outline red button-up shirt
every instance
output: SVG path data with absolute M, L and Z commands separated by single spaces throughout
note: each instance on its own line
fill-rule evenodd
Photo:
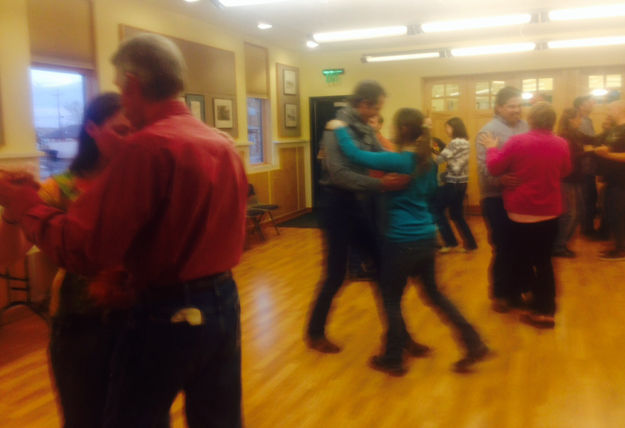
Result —
M 74 203 L 66 214 L 42 203 L 28 210 L 19 221 L 29 238 L 60 265 L 71 271 L 88 274 L 110 267 L 122 265 L 130 272 L 137 285 L 153 287 L 166 286 L 226 271 L 237 264 L 242 253 L 245 235 L 246 203 L 248 188 L 243 163 L 229 141 L 193 117 L 182 102 L 165 102 L 149 124 L 119 145 L 118 152 L 96 183 Z

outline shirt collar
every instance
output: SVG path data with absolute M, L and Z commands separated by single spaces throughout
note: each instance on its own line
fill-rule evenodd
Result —
M 146 125 L 152 124 L 160 120 L 170 116 L 191 114 L 189 110 L 185 103 L 179 100 L 175 99 L 171 99 L 160 102 L 156 105 L 154 110 L 152 111 L 152 115 L 150 119 Z

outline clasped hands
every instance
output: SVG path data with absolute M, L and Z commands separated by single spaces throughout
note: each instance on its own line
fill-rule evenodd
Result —
M 23 171 L 12 171 L 0 170 L 0 206 L 5 207 L 2 216 L 5 221 L 9 223 L 16 223 L 26 211 L 40 202 L 37 192 L 39 188 L 39 184 L 30 173 Z

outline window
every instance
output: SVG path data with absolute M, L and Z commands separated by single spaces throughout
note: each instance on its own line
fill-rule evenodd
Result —
M 621 99 L 622 75 L 620 74 L 609 74 L 605 75 L 600 74 L 596 75 L 588 75 L 588 89 L 598 103 L 607 103 Z
M 495 99 L 497 92 L 505 86 L 505 81 L 501 80 L 494 80 L 490 81 L 484 81 L 476 83 L 475 95 L 476 109 L 479 110 L 490 110 L 494 108 L 495 104 Z
M 60 173 L 66 170 L 77 152 L 78 146 L 78 138 L 85 102 L 85 76 L 77 72 L 31 68 L 30 72 L 31 78 L 34 123 L 38 149 L 46 154 L 40 160 L 40 177 L 45 178 Z
M 538 101 L 546 101 L 551 103 L 553 99 L 553 77 L 539 77 L 537 78 L 527 78 L 522 80 L 522 91 L 523 105 L 530 105 Z
M 432 99 L 431 103 L 432 111 L 455 111 L 459 109 L 460 90 L 458 84 L 454 83 L 447 83 L 445 84 L 434 84 L 432 87 Z
M 251 144 L 249 158 L 252 165 L 265 163 L 266 159 L 265 152 L 265 137 L 267 128 L 266 123 L 265 107 L 266 99 L 248 97 L 247 100 L 248 140 Z

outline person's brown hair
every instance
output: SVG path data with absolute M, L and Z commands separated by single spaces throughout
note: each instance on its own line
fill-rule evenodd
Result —
M 500 107 L 506 104 L 510 99 L 515 98 L 521 97 L 521 92 L 519 89 L 509 86 L 503 88 L 497 92 L 495 100 L 495 105 Z
M 531 107 L 528 114 L 528 121 L 532 129 L 552 130 L 554 125 L 556 121 L 556 114 L 553 108 L 550 103 L 544 102 L 538 102 Z
M 417 162 L 415 170 L 415 175 L 421 175 L 427 172 L 432 167 L 431 150 L 431 137 L 429 128 L 424 126 L 425 116 L 419 110 L 410 108 L 403 108 L 398 110 L 394 117 L 394 125 L 396 132 L 396 142 L 399 149 L 410 143 L 414 143 L 416 146 L 415 154 L 417 155 Z
M 565 108 L 562 113 L 558 122 L 557 130 L 557 134 L 562 137 L 567 138 L 575 132 L 575 128 L 572 127 L 570 121 L 576 118 L 579 113 L 577 109 L 573 108 Z
M 359 83 L 358 84 L 349 98 L 349 102 L 352 107 L 358 107 L 363 102 L 364 102 L 370 105 L 376 105 L 381 96 L 386 96 L 386 93 L 382 86 L 376 81 L 370 80 L 366 80 Z

